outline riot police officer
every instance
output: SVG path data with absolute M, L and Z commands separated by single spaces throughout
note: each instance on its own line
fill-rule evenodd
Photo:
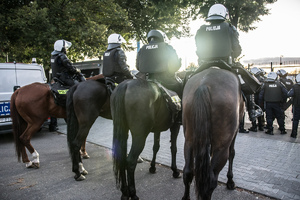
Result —
M 126 79 L 132 79 L 133 77 L 129 70 L 129 68 L 127 64 L 126 65 L 127 58 L 124 52 L 121 48 L 121 43 L 126 42 L 124 38 L 119 34 L 113 33 L 115 34 L 111 34 L 108 38 L 108 46 L 107 51 L 105 51 L 103 58 L 103 75 L 112 79 L 117 83 L 120 83 Z
M 62 83 L 63 81 L 63 85 L 70 86 L 74 85 L 76 83 L 75 82 L 72 77 L 77 74 L 79 78 L 82 82 L 83 81 L 85 80 L 81 73 L 79 73 L 75 67 L 72 64 L 66 55 L 67 51 L 67 49 L 71 47 L 72 43 L 68 41 L 61 39 L 63 40 L 57 40 L 54 44 L 54 50 L 51 54 L 51 59 L 52 77 L 55 79 L 59 79 Z
M 169 89 L 176 92 L 179 97 L 182 98 L 182 82 L 180 78 L 176 76 L 176 72 L 178 71 L 181 66 L 181 59 L 179 59 L 177 54 L 175 50 L 174 50 L 172 46 L 166 43 L 167 37 L 165 33 L 159 30 L 151 30 L 147 35 L 148 44 L 144 45 L 139 51 L 137 56 L 136 67 L 140 72 L 148 74 L 149 78 L 154 79 L 160 82 L 164 86 Z
M 299 73 L 296 77 L 296 84 L 293 85 L 290 91 L 289 91 L 287 96 L 289 97 L 293 97 L 293 121 L 292 128 L 291 137 L 296 138 L 297 136 L 297 131 L 300 118 L 300 75 Z
M 263 131 L 264 123 L 264 115 L 257 117 L 257 120 L 254 120 L 252 121 L 252 125 L 249 129 L 250 131 L 257 132 L 257 127 L 258 129 L 258 130 Z M 264 74 L 266 73 L 260 68 L 254 67 L 249 71 L 263 84 L 265 80 Z M 263 107 L 263 105 L 260 105 L 259 104 L 259 92 L 261 91 L 259 91 L 254 94 L 254 102 L 261 107 Z M 257 124 L 256 122 L 257 121 Z
M 277 71 L 277 76 L 278 74 L 280 78 L 279 79 L 280 82 L 283 83 L 283 84 L 286 88 L 288 91 L 292 88 L 293 84 L 294 84 L 292 80 L 287 78 L 288 73 L 283 69 L 281 69 Z
M 241 47 L 239 43 L 239 35 L 236 28 L 231 24 L 226 21 L 229 15 L 227 8 L 221 4 L 215 4 L 209 9 L 208 16 L 206 20 L 209 24 L 202 25 L 197 32 L 195 37 L 197 50 L 196 53 L 198 57 L 199 69 L 206 67 L 208 65 L 202 64 L 208 61 L 220 60 L 225 62 L 239 74 L 241 79 L 243 79 L 242 90 L 245 95 L 250 95 L 255 93 L 259 89 L 261 85 L 258 80 L 254 77 L 246 70 L 243 67 L 240 63 L 236 63 L 232 62 L 241 54 Z M 262 114 L 261 109 L 252 102 L 250 107 L 247 108 L 250 120 L 252 121 Z
M 277 74 L 274 72 L 270 72 L 268 75 L 266 80 L 259 94 L 259 100 L 260 102 L 264 101 L 266 106 L 266 111 L 267 129 L 266 134 L 274 135 L 273 132 L 273 115 L 276 118 L 279 126 L 279 130 L 281 131 L 281 134 L 286 134 L 285 126 L 282 107 L 281 104 L 286 101 L 287 93 L 287 91 L 283 84 L 278 81 L 277 78 Z

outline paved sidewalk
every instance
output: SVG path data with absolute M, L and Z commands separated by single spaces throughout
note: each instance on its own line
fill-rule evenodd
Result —
M 234 180 L 237 187 L 263 194 L 274 198 L 288 200 L 294 199 L 299 200 L 300 196 L 300 139 L 294 139 L 290 137 L 291 127 L 291 118 L 290 113 L 286 120 L 286 126 L 288 134 L 281 136 L 275 121 L 274 126 L 274 136 L 267 135 L 263 132 L 251 132 L 248 134 L 239 133 L 237 137 L 235 146 L 236 152 L 233 168 Z M 112 148 L 112 121 L 99 117 L 93 126 L 88 136 L 88 141 L 108 148 Z M 157 156 L 157 162 L 169 166 L 171 162 L 170 142 L 170 133 L 167 131 L 161 134 L 160 149 Z M 177 143 L 178 148 L 177 155 L 177 167 L 182 170 L 184 165 L 183 147 L 184 141 L 183 131 L 181 127 Z M 148 160 L 152 159 L 153 134 L 150 133 L 147 139 L 146 144 L 141 156 Z M 227 164 L 219 175 L 219 182 L 227 183 Z M 64 122 L 59 120 L 59 132 L 66 133 L 66 126 Z M 248 119 L 244 128 L 249 128 L 250 125 Z M 131 143 L 130 136 L 128 142 L 129 150 Z M 90 150 L 87 147 L 87 152 Z

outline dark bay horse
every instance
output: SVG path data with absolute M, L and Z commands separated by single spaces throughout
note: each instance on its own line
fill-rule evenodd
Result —
M 122 199 L 130 199 L 135 200 L 139 199 L 136 193 L 134 174 L 137 163 L 137 159 L 145 145 L 146 139 L 149 133 L 153 131 L 156 136 L 155 140 L 159 140 L 159 136 L 160 132 L 170 129 L 171 133 L 171 141 L 172 163 L 173 177 L 177 178 L 180 174 L 176 165 L 176 159 L 177 145 L 176 143 L 180 125 L 176 123 L 172 123 L 172 117 L 170 112 L 167 107 L 165 100 L 158 86 L 154 83 L 146 81 L 142 79 L 133 79 L 135 80 L 124 81 L 116 88 L 111 97 L 111 107 L 113 122 L 113 164 L 117 187 L 120 187 L 122 194 Z M 129 130 L 130 130 L 132 137 L 132 143 L 130 151 L 127 157 L 127 142 Z M 155 161 L 152 160 L 151 165 L 150 172 L 155 172 Z M 153 147 L 158 150 L 159 144 Z
M 217 185 L 219 173 L 223 168 L 229 159 L 227 189 L 235 189 L 235 184 L 233 180 L 232 166 L 235 153 L 234 146 L 239 124 L 244 112 L 244 105 L 239 80 L 237 76 L 231 72 L 220 68 L 211 67 L 191 77 L 188 81 L 184 89 L 183 98 L 183 123 L 185 139 L 184 148 L 185 165 L 183 172 L 183 176 L 185 187 L 185 192 L 182 199 L 186 200 L 190 199 L 190 185 L 195 175 L 195 187 L 197 199 L 202 199 L 206 200 L 210 199 L 213 192 Z
M 65 108 L 56 104 L 52 93 L 48 84 L 36 83 L 31 84 L 27 85 L 20 88 L 14 92 L 11 98 L 11 116 L 13 123 L 13 135 L 14 133 L 16 151 L 19 162 L 22 155 L 22 161 L 26 163 L 26 167 L 30 168 L 32 167 L 39 168 L 39 156 L 38 152 L 34 149 L 30 142 L 33 135 L 37 132 L 48 117 L 51 116 L 58 118 L 65 118 L 67 117 Z M 34 161 L 30 161 L 26 152 L 26 147 L 32 155 Z M 103 75 L 98 75 L 91 78 L 93 80 L 103 78 Z M 82 148 L 83 154 L 86 154 L 85 147 L 85 143 L 83 143 Z
M 107 119 L 111 119 L 110 102 L 110 97 L 105 83 L 101 81 L 90 80 L 76 85 L 70 88 L 67 94 L 67 136 L 68 146 L 72 161 L 72 170 L 75 174 L 75 180 L 84 180 L 87 173 L 83 166 L 81 157 L 80 153 L 80 149 L 85 142 L 88 135 L 90 129 L 99 115 Z

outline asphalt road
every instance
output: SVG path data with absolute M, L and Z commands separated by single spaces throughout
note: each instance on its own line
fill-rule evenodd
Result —
M 116 188 L 111 157 L 111 150 L 102 146 L 88 142 L 87 145 L 88 152 L 91 158 L 84 161 L 84 166 L 89 172 L 85 181 L 78 182 L 73 179 L 74 174 L 71 170 L 71 161 L 68 152 L 66 134 L 51 133 L 44 127 L 41 132 L 35 134 L 31 141 L 33 145 L 40 154 L 40 169 L 27 169 L 23 163 L 19 163 L 15 154 L 13 138 L 11 134 L 0 135 L 0 155 L 1 159 L 0 170 L 0 199 L 5 200 L 28 199 L 32 200 L 37 199 L 55 200 L 64 199 L 94 199 L 115 200 L 121 198 L 121 192 Z M 141 200 L 150 200 L 154 199 L 169 200 L 181 199 L 184 191 L 184 187 L 182 178 L 176 179 L 172 178 L 172 172 L 169 167 L 157 164 L 157 174 L 150 174 L 148 171 L 150 165 L 149 161 L 145 161 L 138 165 L 136 171 L 136 184 L 137 194 Z M 271 199 L 265 196 L 238 188 L 232 191 L 227 190 L 225 185 L 220 183 L 214 193 L 212 199 L 233 200 Z M 191 198 L 195 200 L 194 190 L 192 186 L 191 193 Z

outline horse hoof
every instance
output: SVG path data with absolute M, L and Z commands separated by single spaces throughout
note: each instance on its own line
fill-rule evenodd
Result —
M 181 173 L 178 171 L 174 172 L 173 173 L 173 178 L 181 178 Z
M 40 167 L 40 163 L 32 163 L 33 167 L 37 169 Z
M 227 189 L 232 190 L 234 190 L 236 187 L 234 182 L 230 183 L 226 182 L 228 183 L 225 185 L 227 185 Z
M 85 159 L 89 159 L 90 157 L 87 153 L 86 154 L 82 154 L 82 158 Z
M 151 167 L 150 166 L 149 171 L 151 174 L 155 174 L 156 172 L 156 168 L 155 167 Z
M 121 200 L 129 200 L 129 197 L 122 195 L 121 198 Z
M 136 196 L 131 197 L 131 200 L 139 200 L 139 197 L 135 195 Z
M 87 175 L 88 173 L 88 171 L 86 170 L 84 170 L 80 173 L 83 175 Z
M 84 175 L 81 174 L 78 178 L 75 174 L 75 177 L 74 177 L 76 181 L 82 181 L 86 179 Z M 76 177 L 77 177 L 77 178 L 76 179 Z

